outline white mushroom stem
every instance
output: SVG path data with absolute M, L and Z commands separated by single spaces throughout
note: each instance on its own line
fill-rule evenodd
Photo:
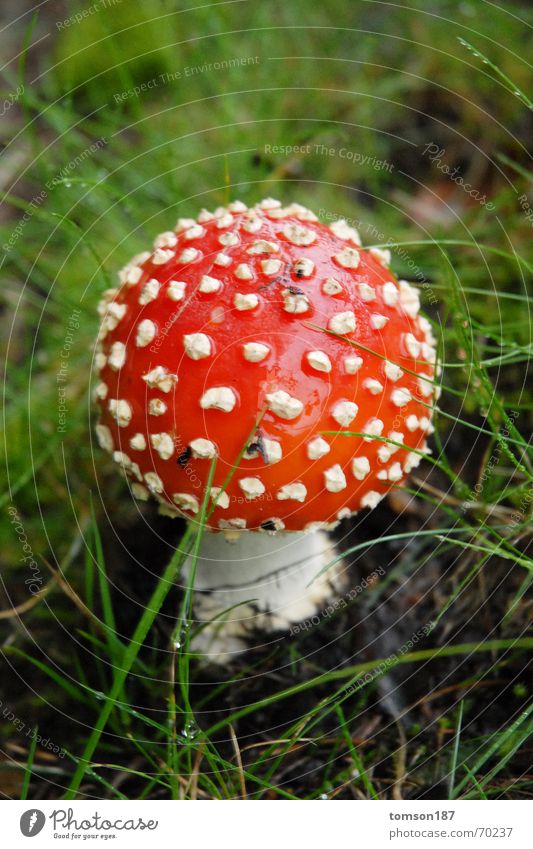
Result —
M 255 644 L 272 642 L 268 632 L 289 630 L 292 626 L 319 614 L 341 587 L 344 565 L 338 561 L 317 579 L 317 574 L 338 556 L 333 543 L 325 532 L 291 532 L 272 534 L 241 531 L 228 538 L 223 534 L 205 533 L 196 565 L 194 603 L 195 629 L 205 625 L 192 643 L 193 650 L 203 652 L 211 662 L 231 662 L 233 656 L 251 646 L 250 638 L 256 634 Z M 185 574 L 190 574 L 191 560 L 185 565 Z

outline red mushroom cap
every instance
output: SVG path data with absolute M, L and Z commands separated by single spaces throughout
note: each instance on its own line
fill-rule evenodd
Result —
M 298 203 L 285 207 L 269 198 L 251 209 L 239 202 L 177 222 L 176 229 L 157 236 L 153 252 L 136 256 L 119 274 L 120 288 L 107 291 L 100 305 L 102 320 L 95 363 L 101 375 L 95 392 L 102 411 L 97 433 L 100 443 L 124 469 L 135 497 L 146 500 L 151 492 L 170 512 L 194 519 L 203 500 L 213 456 L 217 457 L 212 496 L 217 501 L 207 523 L 211 529 L 298 530 L 334 522 L 365 507 L 373 507 L 420 462 L 430 428 L 435 388 L 435 343 L 428 321 L 419 315 L 418 290 L 390 274 L 388 251 L 362 249 L 357 231 L 340 219 L 327 226 Z M 247 449 L 224 492 L 220 491 L 247 440 Z M 265 407 L 254 437 L 248 439 Z

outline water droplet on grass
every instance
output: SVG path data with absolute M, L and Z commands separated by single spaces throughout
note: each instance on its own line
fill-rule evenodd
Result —
M 181 736 L 186 740 L 191 741 L 195 739 L 199 732 L 199 728 L 194 720 L 188 720 L 185 724 L 181 732 Z

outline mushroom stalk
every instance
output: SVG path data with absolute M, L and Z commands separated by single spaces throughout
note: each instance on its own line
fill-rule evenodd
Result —
M 230 534 L 204 534 L 196 566 L 194 611 L 196 620 L 195 627 L 202 627 L 193 643 L 194 648 L 208 655 L 212 661 L 231 660 L 230 655 L 250 647 L 250 638 L 255 633 L 286 630 L 314 616 L 341 587 L 343 567 L 341 561 L 333 562 L 337 556 L 333 541 L 323 531 L 262 534 L 243 531 Z M 192 564 L 189 559 L 185 567 L 189 575 Z M 333 564 L 322 574 L 318 574 L 329 564 Z

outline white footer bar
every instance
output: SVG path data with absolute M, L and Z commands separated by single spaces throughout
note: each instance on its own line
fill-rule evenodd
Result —
M 531 833 L 533 802 L 521 801 L 396 802 L 380 801 L 337 801 L 333 808 L 323 803 L 328 800 L 303 801 L 304 808 L 290 805 L 283 801 L 267 802 L 248 800 L 237 808 L 240 800 L 220 802 L 209 813 L 189 802 L 171 801 L 83 801 L 69 802 L 40 801 L 32 802 L 5 801 L 0 810 L 2 826 L 1 843 L 6 849 L 19 846 L 40 848 L 68 844 L 127 847 L 206 847 L 214 849 L 280 849 L 293 846 L 327 849 L 335 845 L 346 847 L 405 847 L 426 849 L 433 846 L 466 847 L 517 847 L 525 849 L 533 844 Z

